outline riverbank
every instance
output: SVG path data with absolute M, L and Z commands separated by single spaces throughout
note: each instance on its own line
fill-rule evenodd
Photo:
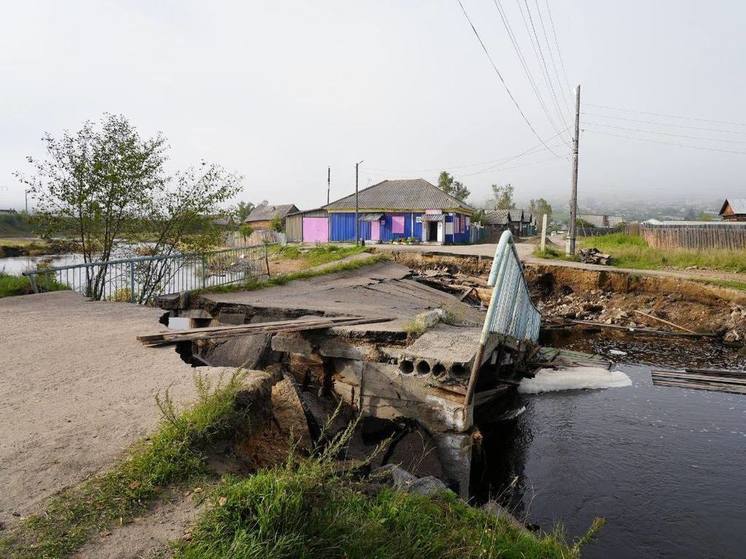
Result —
M 36 237 L 24 237 L 22 238 L 0 238 L 0 258 L 6 258 L 26 256 L 41 256 L 67 254 L 79 251 L 79 242 L 67 239 L 44 239 Z

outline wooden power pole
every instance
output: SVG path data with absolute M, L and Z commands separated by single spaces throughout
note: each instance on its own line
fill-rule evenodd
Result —
M 327 205 L 329 205 L 330 201 L 330 166 L 328 167 L 327 180 L 327 187 L 328 185 L 327 192 Z
M 358 179 L 359 165 L 364 162 L 362 161 L 355 163 L 355 225 L 354 229 L 355 233 L 355 244 L 358 245 L 360 240 L 359 233 L 359 210 L 358 191 L 359 193 Z
M 580 100 L 580 83 L 576 88 L 576 100 L 575 123 L 572 154 L 573 158 L 572 177 L 572 189 L 570 205 L 569 242 L 567 248 L 567 253 L 574 256 L 576 249 L 576 232 L 577 210 L 577 194 L 578 172 L 579 134 Z

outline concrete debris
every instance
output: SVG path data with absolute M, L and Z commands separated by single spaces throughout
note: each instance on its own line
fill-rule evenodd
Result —
M 391 464 L 388 464 L 377 469 L 372 472 L 372 477 L 383 480 L 396 489 L 407 492 L 425 496 L 432 496 L 449 490 L 445 483 L 439 479 L 432 476 L 427 476 L 419 478 L 399 466 Z
M 612 260 L 611 255 L 602 253 L 597 248 L 579 249 L 579 257 L 581 262 L 591 264 L 606 265 L 610 265 Z

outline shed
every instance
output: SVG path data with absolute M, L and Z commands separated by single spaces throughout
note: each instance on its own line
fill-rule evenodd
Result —
M 319 207 L 318 209 L 310 210 L 288 214 L 285 227 L 288 242 L 307 242 L 311 243 L 324 242 L 328 242 L 329 236 L 329 228 L 328 215 L 325 209 Z
M 723 204 L 719 213 L 722 219 L 726 221 L 746 221 L 746 198 L 733 198 L 729 199 L 726 199 Z
M 244 222 L 250 225 L 255 230 L 266 230 L 270 228 L 273 220 L 277 217 L 281 219 L 284 229 L 286 217 L 292 213 L 298 212 L 300 210 L 293 204 L 272 205 L 267 203 L 262 203 L 254 208 Z

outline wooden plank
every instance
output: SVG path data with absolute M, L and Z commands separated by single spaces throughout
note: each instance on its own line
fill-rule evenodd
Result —
M 638 310 L 632 311 L 643 316 L 678 329 L 693 334 L 697 334 L 699 333 L 689 329 L 671 322 L 655 316 Z
M 746 386 L 746 378 L 738 378 L 719 376 L 712 376 L 678 372 L 671 372 L 653 371 L 652 375 L 654 379 L 658 378 L 663 379 L 680 380 L 685 381 L 690 380 L 699 381 L 716 384 L 733 384 Z
M 671 380 L 654 380 L 653 382 L 655 386 L 660 386 L 684 388 L 699 390 L 705 390 L 729 393 L 738 394 L 746 394 L 746 387 L 731 385 L 715 385 L 691 382 L 679 382 Z

